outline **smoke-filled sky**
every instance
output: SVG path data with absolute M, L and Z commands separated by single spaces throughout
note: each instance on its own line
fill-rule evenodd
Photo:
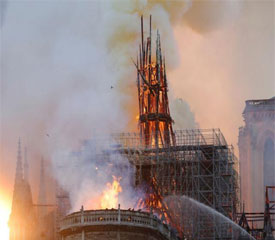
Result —
M 23 145 L 28 147 L 30 167 L 30 180 L 37 183 L 41 155 L 49 161 L 57 149 L 71 150 L 77 148 L 80 141 L 102 131 L 106 134 L 121 131 L 136 131 L 137 100 L 136 75 L 131 59 L 136 57 L 139 41 L 139 17 L 143 12 L 147 29 L 149 13 L 153 15 L 153 35 L 159 27 L 164 52 L 168 63 L 168 79 L 171 111 L 176 122 L 175 128 L 221 128 L 228 142 L 237 147 L 238 128 L 242 125 L 242 114 L 245 99 L 254 99 L 269 98 L 275 95 L 274 68 L 274 1 L 237 1 L 233 0 L 215 1 L 205 0 L 149 1 L 55 1 L 1 1 L 1 108 L 0 193 L 11 199 L 15 171 L 16 151 L 18 136 L 22 139 Z M 35 201 L 37 194 L 37 186 L 33 184 Z

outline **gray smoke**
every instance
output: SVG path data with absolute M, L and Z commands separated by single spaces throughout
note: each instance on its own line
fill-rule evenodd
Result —
M 55 151 L 53 159 L 55 174 L 57 177 L 58 182 L 63 189 L 69 193 L 73 211 L 78 210 L 82 204 L 86 209 L 99 209 L 103 207 L 102 202 L 103 192 L 112 189 L 107 185 L 111 185 L 114 179 L 120 182 L 121 190 L 116 201 L 112 201 L 116 204 L 104 206 L 109 207 L 117 208 L 117 204 L 120 203 L 122 208 L 133 208 L 135 204 L 142 196 L 142 192 L 135 191 L 133 187 L 134 173 L 132 168 L 128 160 L 124 158 L 119 154 L 101 154 L 105 151 L 114 150 L 111 148 L 117 144 L 110 139 L 106 138 L 103 143 L 98 140 L 100 139 L 93 138 L 92 140 L 84 141 L 80 150 L 69 154 L 68 151 Z M 107 140 L 110 144 L 106 144 Z
M 190 106 L 187 102 L 180 98 L 178 99 L 172 99 L 172 101 L 170 101 L 170 111 L 174 121 L 175 122 L 174 127 L 176 129 L 194 129 L 199 128 L 199 124 L 196 122 L 195 118 L 195 114 L 191 111 Z
M 12 161 L 15 140 L 19 135 L 23 138 L 30 149 L 30 159 L 34 159 L 31 164 L 33 169 L 40 169 L 35 160 L 42 155 L 51 160 L 58 180 L 66 189 L 70 189 L 72 198 L 79 204 L 86 200 L 77 199 L 89 191 L 84 186 L 94 186 L 91 182 L 94 176 L 92 170 L 88 175 L 87 171 L 95 166 L 85 158 L 78 161 L 79 171 L 73 171 L 75 162 L 71 157 L 70 153 L 80 148 L 79 140 L 92 138 L 96 132 L 107 135 L 114 131 L 124 131 L 130 129 L 136 129 L 137 102 L 135 80 L 135 69 L 130 59 L 136 56 L 139 41 L 140 15 L 144 14 L 148 20 L 149 14 L 153 14 L 153 35 L 159 27 L 168 68 L 175 68 L 179 61 L 177 45 L 175 41 L 173 27 L 182 22 L 185 13 L 191 9 L 190 1 L 145 1 L 86 1 L 82 2 L 74 1 L 67 2 L 61 1 L 9 2 L 8 12 L 2 9 L 6 9 L 6 2 L 1 2 L 1 19 L 5 14 L 5 23 L 2 29 L 2 46 L 1 50 L 2 64 L 2 124 L 1 129 L 3 138 L 5 166 L 9 166 Z M 176 103 L 176 107 L 171 106 L 176 121 L 180 127 L 192 127 L 197 125 L 193 115 L 187 104 Z M 66 170 L 60 172 L 59 165 L 61 160 L 62 166 L 66 166 Z M 110 181 L 110 174 L 104 181 L 100 178 L 103 185 Z M 36 170 L 31 181 L 39 178 Z M 9 169 L 5 176 L 13 176 L 13 172 Z M 65 181 L 71 176 L 72 172 L 74 181 Z M 148 21 L 146 28 L 148 34 Z M 183 116 L 185 121 L 181 124 Z
M 209 0 L 192 0 L 192 6 L 186 14 L 182 20 L 194 30 L 200 33 L 205 33 L 219 29 L 230 23 L 234 20 L 240 15 L 243 4 L 242 0 L 235 1 L 237 0 L 225 0 L 221 1 Z
M 0 26 L 2 27 L 4 23 L 6 11 L 8 3 L 6 0 L 1 0 L 0 3 Z

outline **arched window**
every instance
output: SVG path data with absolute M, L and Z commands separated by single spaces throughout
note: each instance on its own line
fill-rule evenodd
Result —
M 264 145 L 264 172 L 263 177 L 264 175 L 264 186 L 271 186 L 271 185 L 275 186 L 275 160 L 274 147 L 274 143 L 272 139 L 271 138 L 267 138 Z

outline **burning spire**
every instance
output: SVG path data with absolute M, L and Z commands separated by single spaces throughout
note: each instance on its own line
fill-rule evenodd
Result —
M 158 148 L 158 147 L 175 145 L 175 138 L 172 126 L 173 121 L 170 115 L 168 96 L 168 89 L 166 73 L 165 60 L 162 56 L 161 48 L 160 35 L 158 31 L 157 32 L 155 60 L 152 60 L 152 30 L 151 26 L 152 18 L 150 15 L 150 23 L 149 36 L 144 42 L 143 23 L 143 15 L 141 18 L 141 44 L 139 48 L 139 56 L 135 65 L 137 69 L 137 81 L 139 105 L 139 128 L 141 137 L 144 139 L 146 147 L 153 146 Z

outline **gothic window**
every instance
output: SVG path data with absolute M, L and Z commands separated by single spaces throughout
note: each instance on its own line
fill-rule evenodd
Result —
M 274 147 L 274 143 L 272 139 L 271 138 L 267 138 L 264 145 L 264 151 L 263 155 L 264 159 L 264 175 L 263 173 L 264 179 L 264 186 L 268 186 L 275 185 L 275 160 Z

